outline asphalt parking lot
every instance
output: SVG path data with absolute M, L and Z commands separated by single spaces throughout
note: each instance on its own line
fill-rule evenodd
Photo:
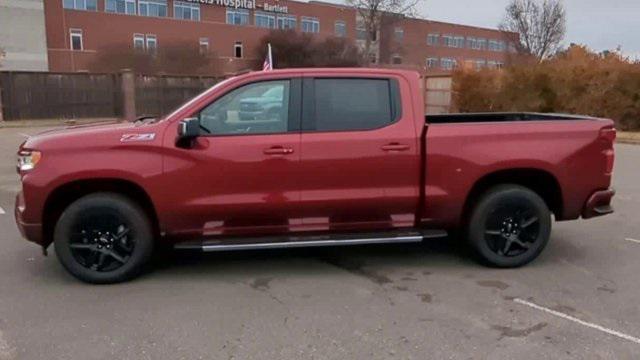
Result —
M 15 194 L 20 186 L 15 170 L 15 151 L 23 135 L 38 132 L 35 128 L 0 129 L 0 360 L 21 359 L 635 359 L 640 358 L 640 164 L 640 146 L 618 144 L 615 183 L 618 193 L 615 202 L 616 214 L 599 219 L 555 224 L 550 244 L 540 258 L 524 269 L 502 270 L 484 268 L 460 253 L 447 239 L 414 245 L 292 250 L 206 255 L 181 253 L 155 266 L 155 271 L 129 283 L 107 286 L 91 286 L 78 282 L 64 271 L 53 254 L 44 258 L 38 247 L 21 239 L 12 216 Z

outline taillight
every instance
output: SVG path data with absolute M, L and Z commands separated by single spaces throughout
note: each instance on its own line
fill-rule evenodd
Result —
M 613 144 L 616 138 L 616 129 L 614 128 L 604 128 L 600 130 L 599 138 L 604 140 Z
M 607 147 L 603 152 L 606 159 L 606 163 L 605 174 L 610 175 L 613 171 L 615 159 L 615 152 L 613 147 L 616 137 L 616 128 L 602 128 L 599 134 L 599 138 L 605 142 Z
M 604 152 L 604 153 L 606 157 L 606 165 L 605 174 L 612 174 L 614 166 L 615 158 L 615 154 L 613 149 L 609 149 Z

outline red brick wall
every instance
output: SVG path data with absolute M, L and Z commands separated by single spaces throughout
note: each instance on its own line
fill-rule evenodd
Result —
M 57 72 L 68 72 L 89 70 L 95 72 L 101 70 L 92 67 L 92 63 L 108 49 L 117 45 L 133 47 L 133 33 L 156 34 L 159 49 L 166 44 L 191 44 L 195 47 L 203 36 L 209 39 L 210 49 L 219 56 L 217 70 L 222 73 L 231 72 L 247 68 L 256 60 L 256 52 L 260 38 L 270 30 L 253 26 L 226 25 L 226 8 L 215 5 L 200 5 L 201 21 L 178 20 L 173 18 L 173 0 L 168 0 L 168 17 L 160 18 L 104 13 L 104 0 L 98 0 L 98 12 L 62 9 L 62 1 L 45 1 L 46 29 L 50 70 Z M 508 54 L 484 51 L 427 46 L 427 34 L 433 32 L 448 33 L 465 36 L 475 36 L 495 39 L 513 36 L 498 31 L 423 20 L 406 19 L 395 25 L 404 28 L 404 40 L 397 44 L 393 38 L 393 29 L 380 39 L 390 44 L 386 54 L 381 54 L 383 59 L 388 58 L 392 52 L 402 53 L 403 65 L 414 68 L 425 68 L 426 57 L 484 58 L 506 62 Z M 320 36 L 330 36 L 334 34 L 334 21 L 339 20 L 346 21 L 347 37 L 355 39 L 356 15 L 353 9 L 327 4 L 306 3 L 284 0 L 269 0 L 269 4 L 288 6 L 289 14 L 296 15 L 299 30 L 302 16 L 311 16 L 320 19 Z M 69 31 L 73 28 L 83 29 L 83 51 L 70 51 Z M 244 50 L 244 59 L 232 58 L 235 41 L 242 41 Z M 251 10 L 249 23 L 254 24 L 254 14 Z
M 515 43 L 519 40 L 517 34 L 503 32 L 496 30 L 426 20 L 406 19 L 389 26 L 391 28 L 381 34 L 381 44 L 387 43 L 387 46 L 381 46 L 381 59 L 390 58 L 393 53 L 401 54 L 403 64 L 426 67 L 426 58 L 454 58 L 462 66 L 465 60 L 483 59 L 489 61 L 508 63 L 511 53 L 485 50 L 475 50 L 467 47 L 466 38 L 471 37 L 505 41 L 507 43 Z M 442 41 L 442 35 L 465 36 L 465 48 L 458 48 L 446 47 Z M 431 33 L 440 34 L 440 42 L 438 46 L 427 45 L 427 36 Z M 394 27 L 400 27 L 405 31 L 402 41 L 396 41 L 394 37 Z M 443 69 L 432 69 L 431 72 L 441 72 Z

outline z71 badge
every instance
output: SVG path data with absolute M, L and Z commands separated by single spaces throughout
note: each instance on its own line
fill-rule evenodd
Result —
M 143 134 L 123 134 L 120 140 L 122 142 L 136 142 L 147 141 L 151 141 L 155 139 L 155 133 L 145 133 Z

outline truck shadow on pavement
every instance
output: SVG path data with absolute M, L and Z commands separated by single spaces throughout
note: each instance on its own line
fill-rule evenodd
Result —
M 337 268 L 353 274 L 363 276 L 376 283 L 381 284 L 391 282 L 386 277 L 369 269 L 373 267 L 436 267 L 479 266 L 455 239 L 437 239 L 415 244 L 400 244 L 366 245 L 343 247 L 309 248 L 207 253 L 195 251 L 163 251 L 154 259 L 150 273 L 144 277 L 156 277 L 171 274 L 175 276 L 199 276 L 210 277 L 216 274 L 241 273 L 254 276 L 261 276 L 265 272 L 282 272 L 299 274 L 306 272 L 331 271 Z

